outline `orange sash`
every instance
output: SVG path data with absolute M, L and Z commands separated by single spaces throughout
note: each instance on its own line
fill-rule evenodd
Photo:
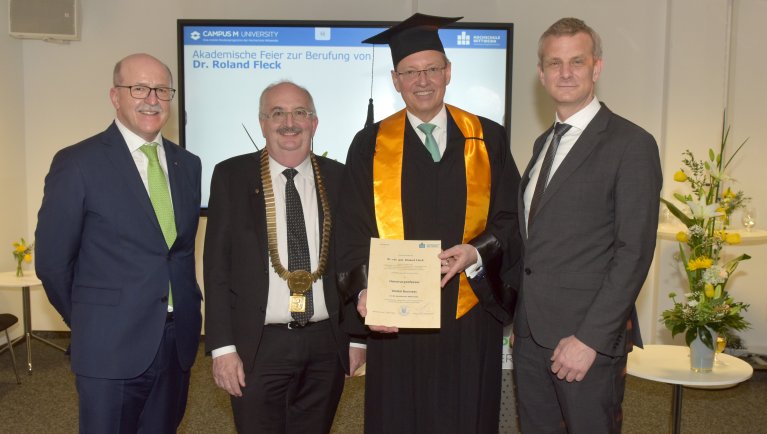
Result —
M 376 220 L 379 236 L 385 239 L 404 239 L 404 229 L 401 198 L 401 181 L 405 125 L 407 121 L 406 111 L 402 110 L 381 121 L 376 140 L 376 150 L 373 162 L 373 185 Z M 446 105 L 448 112 L 466 139 L 464 147 L 466 190 L 466 210 L 462 243 L 467 243 L 483 232 L 485 228 L 489 211 L 491 180 L 491 171 L 489 159 L 483 138 L 483 131 L 478 117 L 453 106 Z M 456 314 L 456 318 L 460 318 L 477 304 L 478 300 L 469 283 L 465 273 L 459 275 L 459 288 Z

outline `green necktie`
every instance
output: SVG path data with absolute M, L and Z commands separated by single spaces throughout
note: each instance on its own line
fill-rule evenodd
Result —
M 141 146 L 140 150 L 148 157 L 148 166 L 147 171 L 150 199 L 156 214 L 168 248 L 170 248 L 175 241 L 177 235 L 173 208 L 171 201 L 170 193 L 165 175 L 159 163 L 157 148 L 158 144 L 153 142 Z M 173 305 L 169 282 L 169 288 L 168 305 Z
M 428 123 L 423 123 L 416 127 L 425 134 L 426 138 L 425 142 L 425 146 L 431 155 L 434 162 L 439 162 L 441 158 L 437 142 L 432 133 L 436 126 L 436 125 Z

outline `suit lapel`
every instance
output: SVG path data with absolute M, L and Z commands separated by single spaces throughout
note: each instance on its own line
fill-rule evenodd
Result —
M 546 139 L 550 133 L 552 128 L 550 128 L 535 140 L 534 144 L 533 155 L 524 172 L 521 178 L 520 187 L 518 190 L 518 211 L 519 209 L 523 216 L 526 211 L 525 209 L 524 196 L 525 190 L 529 182 L 530 173 L 536 162 L 541 152 Z M 520 230 L 523 240 L 527 239 L 527 230 L 526 223 L 524 218 L 518 218 Z
M 566 184 L 567 180 L 587 158 L 601 141 L 601 136 L 606 127 L 611 112 L 603 105 L 597 114 L 587 126 L 574 145 L 551 178 L 539 206 L 537 213 L 544 207 L 551 197 L 555 195 L 559 188 Z
M 175 147 L 168 141 L 163 138 L 163 147 L 166 158 L 166 163 L 168 172 L 169 186 L 171 194 L 177 235 L 177 239 L 182 238 L 188 228 L 180 218 L 183 215 L 181 210 L 187 209 L 187 202 L 189 198 L 185 193 L 183 176 L 185 176 L 184 169 L 180 160 L 180 150 Z
M 265 203 L 263 191 L 263 186 L 261 178 L 261 166 L 260 162 L 262 150 L 252 154 L 253 161 L 252 162 L 253 170 L 249 170 L 247 181 L 248 185 L 247 189 L 253 217 L 256 221 L 256 235 L 261 251 L 260 257 L 264 267 L 269 267 L 268 252 L 268 243 L 266 225 L 266 218 Z
M 337 298 L 335 285 L 328 282 L 336 277 L 328 270 L 333 270 L 329 263 L 322 278 L 323 282 L 323 289 L 326 308 L 329 314 L 333 315 L 337 309 L 337 304 L 335 301 Z M 334 190 L 333 186 L 329 184 L 330 180 L 326 173 L 326 163 L 322 158 L 317 158 L 318 169 L 323 180 L 325 187 L 327 198 L 330 204 L 335 203 L 335 199 L 332 195 Z M 320 193 L 317 180 L 315 178 L 315 189 L 317 198 L 319 227 L 320 231 L 320 243 L 322 236 L 322 230 L 325 216 L 321 204 Z M 331 241 L 332 239 L 332 232 L 336 229 L 331 226 Z M 334 254 L 331 247 L 330 255 Z M 331 210 L 331 220 L 333 216 Z
M 105 131 L 104 136 L 105 154 L 110 161 L 118 175 L 118 179 L 124 180 L 126 189 L 133 195 L 139 207 L 153 225 L 157 230 L 163 240 L 161 228 L 145 186 L 139 174 L 135 163 L 129 151 L 126 143 L 115 123 L 111 123 L 113 124 Z
M 552 176 L 546 188 L 545 193 L 541 199 L 537 213 L 541 211 L 561 187 L 566 184 L 568 179 L 588 157 L 593 151 L 602 141 L 602 136 L 607 126 L 611 113 L 607 107 L 603 105 L 597 114 L 587 126 L 565 158 Z
M 550 128 L 540 136 L 536 140 L 534 144 L 533 155 L 523 174 L 520 184 L 520 192 L 523 194 L 529 182 L 530 173 L 536 162 L 540 154 L 545 143 L 546 139 L 550 133 L 552 128 Z

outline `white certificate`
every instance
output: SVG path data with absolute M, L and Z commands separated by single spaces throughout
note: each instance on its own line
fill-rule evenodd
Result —
M 409 240 L 394 240 L 371 238 L 367 298 L 365 324 L 372 325 L 392 326 L 400 328 L 440 328 L 441 289 L 440 284 L 440 261 L 438 257 L 441 251 L 441 241 Z

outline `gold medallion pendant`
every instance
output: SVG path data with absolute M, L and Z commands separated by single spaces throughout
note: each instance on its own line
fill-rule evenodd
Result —
M 295 294 L 302 295 L 310 289 L 312 285 L 313 281 L 311 273 L 305 270 L 296 270 L 289 273 L 287 279 L 287 283 L 291 293 Z

